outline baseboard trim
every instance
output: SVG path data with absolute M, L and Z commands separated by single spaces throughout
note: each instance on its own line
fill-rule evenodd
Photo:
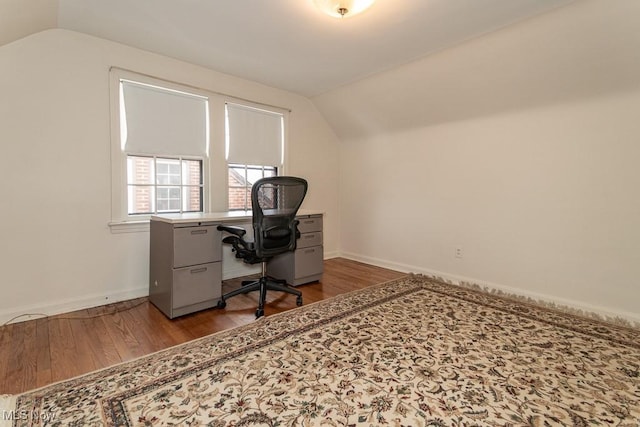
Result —
M 15 323 L 41 318 L 99 306 L 132 299 L 148 296 L 148 286 L 116 292 L 101 294 L 96 294 L 79 298 L 74 298 L 64 299 L 45 304 L 37 304 L 22 306 L 10 309 L 0 310 L 0 325 Z
M 341 256 L 339 252 L 337 251 L 332 251 L 330 252 L 325 252 L 323 256 L 324 261 L 325 260 L 339 257 Z
M 104 294 L 96 294 L 89 296 L 59 300 L 46 304 L 35 304 L 0 310 L 0 325 L 15 323 L 41 318 L 99 306 L 132 299 L 148 296 L 148 285 L 134 289 L 123 291 Z M 245 267 L 238 268 L 227 268 L 223 275 L 223 280 L 240 277 L 261 272 L 259 267 L 249 268 Z M 340 253 L 336 251 L 324 253 L 324 259 L 329 259 L 339 257 Z
M 344 258 L 406 273 L 414 273 L 436 278 L 460 286 L 478 288 L 491 293 L 528 300 L 530 302 L 557 309 L 563 311 L 583 316 L 620 324 L 640 329 L 640 316 L 635 313 L 614 310 L 609 308 L 587 304 L 550 295 L 533 292 L 472 278 L 424 268 L 407 264 L 399 263 L 349 252 L 341 252 L 340 256 Z
M 528 291 L 477 279 L 424 268 L 408 264 L 399 263 L 349 252 L 332 251 L 324 254 L 324 259 L 340 257 L 398 271 L 406 273 L 415 273 L 437 278 L 459 286 L 478 287 L 487 291 L 530 300 L 534 302 L 584 316 L 598 318 L 602 320 L 627 323 L 636 328 L 640 328 L 640 317 L 634 313 L 618 311 L 543 294 Z M 103 294 L 97 294 L 85 297 L 59 300 L 49 304 L 35 304 L 10 309 L 0 310 L 0 325 L 21 322 L 94 307 L 137 298 L 148 296 L 148 286 L 122 291 Z

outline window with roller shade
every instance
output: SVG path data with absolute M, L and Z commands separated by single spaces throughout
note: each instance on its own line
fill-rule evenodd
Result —
M 250 209 L 250 198 L 232 197 L 250 193 L 252 184 L 259 177 L 285 174 L 286 170 L 285 154 L 289 109 L 238 98 L 199 87 L 194 82 L 180 83 L 119 68 L 113 66 L 109 72 L 111 132 L 111 210 L 110 230 L 115 233 L 149 231 L 148 219 L 152 214 L 166 213 L 223 211 L 229 209 Z
M 209 127 L 208 98 L 197 94 L 131 80 L 121 79 L 119 83 L 120 91 L 120 131 L 121 151 L 126 160 L 126 212 L 128 216 L 176 212 L 203 212 L 205 190 L 204 171 L 204 160 L 208 155 Z
M 284 113 L 266 110 L 245 105 L 227 102 L 225 107 L 226 119 L 226 157 L 228 165 L 228 210 L 251 210 L 251 186 L 260 178 L 278 175 L 278 168 L 283 165 L 284 142 Z

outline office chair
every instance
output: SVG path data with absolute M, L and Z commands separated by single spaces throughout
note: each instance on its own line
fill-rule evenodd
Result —
M 308 185 L 306 180 L 296 177 L 279 176 L 263 178 L 254 183 L 251 193 L 252 209 L 253 213 L 252 218 L 254 233 L 254 242 L 247 242 L 243 238 L 247 231 L 241 227 L 220 225 L 217 229 L 231 234 L 223 239 L 222 243 L 231 244 L 236 258 L 241 258 L 245 263 L 252 264 L 262 263 L 261 277 L 254 281 L 242 281 L 242 287 L 223 295 L 218 303 L 218 308 L 225 308 L 227 299 L 239 294 L 243 294 L 259 290 L 259 300 L 256 312 L 256 318 L 263 316 L 267 290 L 281 291 L 298 296 L 296 302 L 299 307 L 303 304 L 301 292 L 286 284 L 286 280 L 280 280 L 267 276 L 266 269 L 267 261 L 276 255 L 295 250 L 296 246 L 296 240 L 300 235 L 297 229 L 298 222 L 295 218 L 298 210 L 306 194 Z

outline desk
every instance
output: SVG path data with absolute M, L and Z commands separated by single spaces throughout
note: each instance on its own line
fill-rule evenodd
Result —
M 216 306 L 221 294 L 222 270 L 222 233 L 216 229 L 218 225 L 226 223 L 240 223 L 251 231 L 252 212 L 242 211 L 153 215 L 150 224 L 150 247 L 149 300 L 155 305 L 169 318 L 173 318 Z M 297 217 L 301 234 L 296 251 L 283 254 L 272 258 L 267 265 L 268 274 L 285 280 L 293 286 L 320 280 L 323 269 L 322 224 L 322 213 L 318 211 L 300 210 Z

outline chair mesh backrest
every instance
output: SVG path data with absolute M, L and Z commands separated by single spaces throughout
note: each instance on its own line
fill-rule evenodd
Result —
M 301 178 L 281 176 L 260 179 L 253 185 L 251 194 L 253 215 L 254 239 L 256 253 L 259 257 L 272 256 L 296 249 L 296 239 L 297 223 L 295 216 L 307 192 L 307 181 Z

